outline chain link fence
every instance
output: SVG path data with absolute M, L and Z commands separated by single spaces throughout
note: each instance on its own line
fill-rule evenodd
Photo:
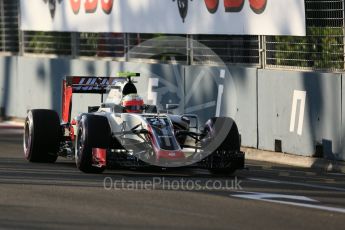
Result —
M 165 37 L 165 35 L 157 34 L 128 34 L 128 58 L 130 61 L 158 63 L 176 63 L 187 64 L 189 56 L 187 46 L 187 39 L 188 39 L 186 35 L 169 35 L 169 37 Z
M 194 35 L 192 42 L 192 49 L 196 51 L 193 56 L 193 60 L 195 64 L 208 65 L 218 65 L 217 58 L 213 57 L 216 55 L 221 58 L 222 61 L 227 64 L 249 65 L 253 65 L 257 66 L 260 65 L 259 42 L 259 36 L 240 36 L 218 35 Z M 207 50 L 203 51 L 206 47 L 211 49 L 215 53 L 213 54 L 208 53 Z
M 207 65 L 219 65 L 219 59 L 215 58 L 216 54 L 225 63 L 230 65 L 253 66 L 264 68 L 302 69 L 337 71 L 345 70 L 344 53 L 344 0 L 305 0 L 306 10 L 307 36 L 303 37 L 287 36 L 259 36 L 245 35 L 241 36 L 223 35 L 171 35 L 171 45 L 167 42 L 168 38 L 161 42 L 160 38 L 165 34 L 134 34 L 112 33 L 80 33 L 19 31 L 18 17 L 19 13 L 19 0 L 0 0 L 0 53 L 4 55 L 12 54 L 29 55 L 70 56 L 75 58 L 106 59 L 121 61 L 126 61 L 156 63 L 173 63 Z M 213 53 L 205 52 L 205 46 L 212 49 Z M 149 39 L 155 38 L 154 43 Z M 159 56 L 155 55 L 160 52 Z
M 266 50 L 266 67 L 285 68 L 310 69 L 331 70 L 335 71 L 340 70 L 344 70 L 344 0 L 305 0 L 306 6 L 306 19 L 307 29 L 305 37 L 283 36 L 267 36 L 265 44 Z
M 125 34 L 119 33 L 75 33 L 76 40 L 75 38 L 75 43 L 78 44 L 75 53 L 76 56 L 84 57 L 109 58 L 121 60 L 124 58 L 125 52 L 126 41 Z
M 50 55 L 71 56 L 71 34 L 63 32 L 39 32 L 27 31 L 23 33 L 23 40 L 22 44 L 24 53 L 27 54 L 37 54 Z
M 19 5 L 18 1 L 1 0 L 0 3 L 0 29 L 1 33 L 0 40 L 0 52 L 5 53 L 17 53 L 18 51 L 19 46 L 18 27 L 18 9 Z

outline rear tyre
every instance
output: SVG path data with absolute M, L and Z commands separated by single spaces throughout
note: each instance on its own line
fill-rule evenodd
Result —
M 57 159 L 57 153 L 59 150 L 61 136 L 60 119 L 58 115 L 55 111 L 42 109 L 37 109 L 33 110 L 30 110 L 25 121 L 24 132 L 24 154 L 26 159 L 31 162 L 54 163 Z
M 240 152 L 240 137 L 237 126 L 235 122 L 232 118 L 226 117 L 215 117 L 208 120 L 205 125 L 205 140 L 204 144 L 208 150 L 211 145 L 212 153 L 206 158 L 211 164 L 208 168 L 211 173 L 218 174 L 231 174 L 235 172 L 240 166 L 231 161 L 231 155 Z
M 102 173 L 105 169 L 104 165 L 101 167 L 97 166 L 97 162 L 93 159 L 92 148 L 100 148 L 107 149 L 110 144 L 110 127 L 107 118 L 103 116 L 96 115 L 90 114 L 86 114 L 88 115 L 83 115 L 79 123 L 76 141 L 75 155 L 76 163 L 77 168 L 83 172 L 88 173 Z

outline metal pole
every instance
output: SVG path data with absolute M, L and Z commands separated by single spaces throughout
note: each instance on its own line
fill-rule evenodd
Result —
M 193 48 L 194 35 L 190 35 L 189 45 L 190 53 L 189 52 L 190 56 L 190 65 L 193 65 L 194 63 L 194 46 Z
M 343 30 L 343 63 L 344 61 L 343 65 L 343 69 L 345 69 L 345 0 L 342 0 L 342 8 L 343 16 L 342 14 L 343 24 L 342 26 Z
M 4 11 L 4 1 L 2 1 L 0 2 L 1 6 L 1 22 L 2 34 L 1 38 L 2 36 L 1 40 L 2 38 L 2 50 L 5 51 L 6 51 L 5 45 L 6 47 L 5 39 L 6 41 L 5 36 L 6 36 L 5 31 L 5 27 L 4 22 L 5 24 Z
M 23 56 L 25 51 L 24 35 L 24 31 L 21 30 L 21 11 L 20 2 L 21 1 L 17 0 L 18 2 L 17 6 L 18 8 L 18 54 L 19 56 Z
M 193 43 L 192 45 L 193 41 L 193 38 L 192 40 L 193 36 L 191 35 L 186 35 L 186 64 L 188 65 L 192 65 L 193 63 L 193 53 L 192 49 Z
M 130 57 L 129 56 L 129 43 L 130 45 L 129 41 L 130 37 L 128 33 L 124 33 L 124 40 L 123 38 L 124 42 L 124 49 L 125 53 L 124 54 L 125 62 L 128 62 Z
M 79 39 L 79 33 L 75 32 L 71 32 L 71 56 L 74 58 L 78 57 L 80 48 Z
M 262 69 L 265 69 L 266 67 L 266 60 L 267 62 L 266 57 L 266 36 L 262 35 L 260 35 L 259 38 L 259 47 L 260 65 Z

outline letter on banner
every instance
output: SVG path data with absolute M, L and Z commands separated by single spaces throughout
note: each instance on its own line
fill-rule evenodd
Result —
M 110 14 L 112 10 L 113 6 L 113 0 L 101 0 L 101 3 L 103 11 L 107 14 Z
M 74 14 L 78 14 L 81 6 L 81 0 L 70 0 L 71 7 L 74 13 Z
M 86 0 L 85 3 L 84 8 L 85 6 L 85 11 L 88 13 L 94 13 L 96 11 L 98 3 L 98 0 Z

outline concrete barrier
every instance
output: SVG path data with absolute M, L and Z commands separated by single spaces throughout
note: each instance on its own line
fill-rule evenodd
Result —
M 138 88 L 147 103 L 157 103 L 160 110 L 165 109 L 166 104 L 180 104 L 179 108 L 174 112 L 183 113 L 198 113 L 202 123 L 211 116 L 231 116 L 237 121 L 244 146 L 279 152 L 284 152 L 296 155 L 309 156 L 315 155 L 332 160 L 345 160 L 345 151 L 342 144 L 345 140 L 345 116 L 342 111 L 345 105 L 344 80 L 342 74 L 274 70 L 234 67 L 189 66 L 103 61 L 77 60 L 61 58 L 53 58 L 21 57 L 0 57 L 0 107 L 7 116 L 24 118 L 28 109 L 39 108 L 46 108 L 61 111 L 61 85 L 63 77 L 67 75 L 76 75 L 113 76 L 119 71 L 132 71 L 141 72 L 143 76 L 138 83 Z M 80 96 L 75 98 L 75 114 L 86 111 L 88 105 L 97 105 L 100 101 L 99 97 Z
M 258 83 L 258 95 L 259 111 L 258 115 L 259 127 L 259 148 L 278 152 L 293 153 L 306 156 L 314 156 L 323 157 L 331 160 L 338 159 L 344 159 L 342 154 L 341 131 L 341 74 L 287 71 L 269 70 L 259 70 Z

